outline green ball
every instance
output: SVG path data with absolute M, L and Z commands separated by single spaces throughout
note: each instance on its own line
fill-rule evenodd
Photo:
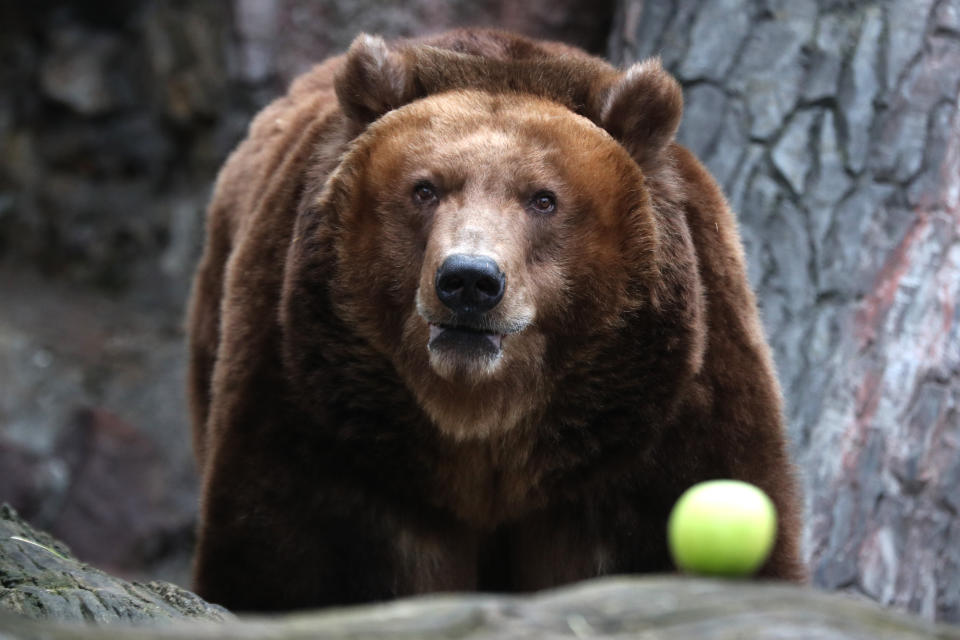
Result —
M 776 535 L 777 523 L 776 509 L 768 496 L 755 485 L 735 480 L 714 480 L 694 485 L 681 496 L 672 510 L 668 523 L 668 544 L 675 563 L 682 571 L 717 576 L 744 576 L 752 574 L 761 567 L 771 552 Z

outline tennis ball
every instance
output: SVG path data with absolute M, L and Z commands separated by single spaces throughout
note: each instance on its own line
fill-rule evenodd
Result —
M 668 523 L 668 541 L 671 554 L 677 567 L 688 572 L 720 576 L 747 576 L 758 570 L 770 554 L 774 543 L 777 526 L 776 510 L 770 498 L 759 488 L 749 483 L 733 480 L 714 480 L 694 485 L 681 496 L 671 512 Z

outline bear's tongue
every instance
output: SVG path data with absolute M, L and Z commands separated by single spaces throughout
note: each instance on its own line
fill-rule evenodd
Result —
M 428 348 L 442 350 L 456 350 L 462 352 L 466 355 L 496 355 L 501 352 L 503 335 L 494 333 L 462 327 L 452 327 L 429 324 L 429 335 Z

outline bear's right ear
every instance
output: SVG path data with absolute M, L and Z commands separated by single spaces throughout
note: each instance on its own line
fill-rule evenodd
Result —
M 389 49 L 382 37 L 361 34 L 354 39 L 345 57 L 345 61 L 335 77 L 335 90 L 342 110 L 352 120 L 364 126 L 391 110 L 410 102 L 415 96 L 412 67 L 401 53 Z
M 682 91 L 678 82 L 662 68 L 659 58 L 651 58 L 631 66 L 615 84 L 608 89 L 600 120 L 601 126 L 620 142 L 643 169 L 651 169 L 660 153 L 672 140 L 680 123 L 683 107 Z

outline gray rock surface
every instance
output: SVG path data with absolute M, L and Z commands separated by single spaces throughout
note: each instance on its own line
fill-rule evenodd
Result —
M 700 5 L 695 15 L 690 35 L 690 45 L 681 67 L 685 77 L 692 79 L 703 79 L 719 82 L 726 77 L 740 49 L 741 44 L 750 32 L 751 22 L 749 0 L 707 0 Z
M 230 8 L 223 2 L 192 5 L 138 1 L 126 3 L 3 3 L 0 7 L 0 55 L 6 61 L 0 77 L 0 203 L 0 265 L 28 266 L 52 278 L 135 297 L 166 310 L 179 308 L 200 246 L 202 214 L 212 178 L 223 158 L 240 137 L 256 105 L 228 99 L 228 90 L 235 82 L 226 71 Z
M 157 577 L 187 585 L 198 493 L 185 412 L 185 351 L 179 319 L 109 298 L 87 289 L 49 282 L 27 272 L 0 269 L 0 414 L 0 500 L 14 504 L 32 522 L 63 537 L 82 558 L 129 578 Z
M 77 562 L 62 543 L 24 523 L 8 506 L 0 505 L 0 637 L 4 640 L 119 638 L 372 638 L 474 638 L 672 638 L 676 640 L 745 637 L 758 638 L 870 639 L 960 638 L 960 629 L 883 611 L 875 604 L 836 596 L 793 585 L 711 580 L 674 576 L 598 579 L 535 595 L 507 596 L 477 594 L 424 596 L 385 604 L 265 618 L 235 619 L 230 613 L 172 585 L 127 583 Z
M 47 534 L 35 530 L 18 517 L 15 511 L 5 504 L 0 504 L 0 612 L 13 613 L 28 618 L 61 622 L 124 623 L 136 624 L 183 619 L 223 621 L 233 617 L 222 608 L 205 602 L 195 595 L 168 583 L 129 583 L 106 574 L 76 560 L 65 545 Z M 3 637 L 3 618 L 0 618 L 0 637 Z
M 602 579 L 531 597 L 509 597 L 486 595 L 432 596 L 380 605 L 267 618 L 256 618 L 222 623 L 180 622 L 143 628 L 126 625 L 71 626 L 0 617 L 0 637 L 4 640 L 155 640 L 187 638 L 217 640 L 235 640 L 269 638 L 278 640 L 323 639 L 500 640 L 580 638 L 702 640 L 752 639 L 757 640 L 877 640 L 955 640 L 960 637 L 960 629 L 929 623 L 878 609 L 877 605 L 798 588 L 663 577 Z
M 619 6 L 610 45 L 611 58 L 623 64 L 659 53 L 684 86 L 689 105 L 679 135 L 721 180 L 741 221 L 749 265 L 785 391 L 791 434 L 807 492 L 807 552 L 818 586 L 855 592 L 933 618 L 960 621 L 960 483 L 960 110 L 960 2 L 956 0 L 906 0 L 839 2 L 833 0 L 717 2 L 677 0 L 667 12 L 659 3 L 624 0 Z M 746 35 L 728 25 L 740 19 L 718 11 L 723 4 L 751 17 Z M 718 33 L 703 38 L 707 12 L 714 12 Z M 709 50 L 722 73 L 710 74 L 702 52 Z M 719 35 L 732 28 L 728 41 Z

